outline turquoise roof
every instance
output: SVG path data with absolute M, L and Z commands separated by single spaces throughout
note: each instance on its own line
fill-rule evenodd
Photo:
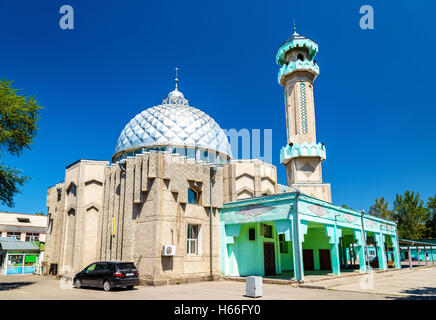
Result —
M 229 224 L 250 220 L 257 221 L 271 221 L 269 220 L 289 218 L 289 204 L 293 204 L 297 195 L 295 192 L 276 194 L 245 199 L 224 203 L 220 211 L 220 221 L 224 221 Z M 315 219 L 322 218 L 334 219 L 334 216 L 338 213 L 341 215 L 336 218 L 338 224 L 346 227 L 354 225 L 356 227 L 361 224 L 361 218 L 362 212 L 352 209 L 345 208 L 341 206 L 318 199 L 312 197 L 302 193 L 300 196 L 299 213 L 308 215 L 312 215 Z M 369 232 L 373 232 L 382 229 L 389 233 L 395 232 L 394 228 L 397 224 L 397 222 L 381 218 L 364 213 L 363 218 L 365 222 L 365 229 Z M 244 214 L 241 218 L 239 213 L 248 207 L 255 210 L 255 215 L 248 217 Z M 309 207 L 312 204 L 325 208 L 320 215 L 313 213 Z M 302 205 L 301 201 L 307 203 Z

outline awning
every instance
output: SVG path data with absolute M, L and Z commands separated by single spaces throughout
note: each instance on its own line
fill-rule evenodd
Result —
M 39 251 L 39 247 L 34 244 L 30 242 L 24 241 L 19 241 L 15 239 L 11 240 L 11 239 L 12 238 L 8 239 L 1 238 L 0 241 L 0 250 L 9 250 L 7 251 L 16 250 L 26 250 Z

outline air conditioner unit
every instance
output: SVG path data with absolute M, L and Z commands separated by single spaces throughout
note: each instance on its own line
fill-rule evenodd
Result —
M 162 256 L 175 256 L 176 252 L 176 246 L 172 245 L 164 245 L 162 248 Z

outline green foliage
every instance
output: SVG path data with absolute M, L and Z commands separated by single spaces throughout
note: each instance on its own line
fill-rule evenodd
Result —
M 426 224 L 427 230 L 427 238 L 436 238 L 436 195 L 434 196 L 429 198 L 427 205 L 427 207 L 429 211 L 429 216 Z
M 20 187 L 24 185 L 28 178 L 21 175 L 19 170 L 8 167 L 0 163 L 0 203 L 7 205 L 9 207 L 13 207 L 13 198 L 16 193 L 20 192 Z
M 37 215 L 41 216 L 45 215 L 44 212 L 40 211 L 41 212 L 36 212 L 35 215 Z
M 37 121 L 39 118 L 39 111 L 42 107 L 37 102 L 34 97 L 25 97 L 18 94 L 18 90 L 12 87 L 12 82 L 1 78 L 0 83 L 0 151 L 9 153 L 15 156 L 20 156 L 25 148 L 29 149 L 37 132 Z M 13 198 L 15 194 L 21 191 L 20 189 L 29 178 L 22 175 L 20 170 L 7 166 L 0 162 L 0 203 L 11 207 L 14 205 Z
M 426 223 L 429 217 L 428 210 L 424 205 L 424 201 L 420 199 L 419 193 L 406 191 L 403 196 L 398 194 L 396 195 L 396 199 L 394 205 L 393 217 L 398 223 L 398 232 L 400 238 L 409 239 L 422 239 L 426 234 Z
M 384 197 L 379 197 L 381 198 L 377 198 L 375 204 L 370 207 L 369 213 L 375 216 L 385 219 L 391 219 L 392 217 L 392 212 L 389 208 L 389 204 L 385 201 Z

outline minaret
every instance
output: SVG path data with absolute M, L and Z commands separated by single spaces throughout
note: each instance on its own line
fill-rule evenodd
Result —
M 294 33 L 278 50 L 276 61 L 281 67 L 278 76 L 278 81 L 285 89 L 285 106 L 287 137 L 287 146 L 282 148 L 280 156 L 281 163 L 287 166 L 287 185 L 298 189 L 303 193 L 325 201 L 331 202 L 331 195 L 330 184 L 322 184 L 322 173 L 321 164 L 326 158 L 326 150 L 324 144 L 316 142 L 316 135 L 314 101 L 313 90 L 314 82 L 319 74 L 319 67 L 314 59 L 318 51 L 318 45 L 310 39 L 298 34 L 294 26 Z

